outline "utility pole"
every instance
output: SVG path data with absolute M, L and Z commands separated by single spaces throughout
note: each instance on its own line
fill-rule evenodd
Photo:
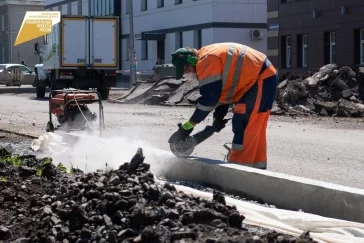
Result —
M 133 15 L 133 1 L 131 0 L 126 0 L 129 1 L 129 6 L 128 10 L 129 14 L 129 52 L 130 72 L 130 90 L 132 87 L 132 85 L 136 83 L 136 64 L 135 60 L 136 58 L 135 54 L 134 41 L 134 34 Z

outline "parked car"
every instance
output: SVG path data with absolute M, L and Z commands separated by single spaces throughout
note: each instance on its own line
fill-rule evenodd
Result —
M 7 86 L 14 86 L 29 85 L 33 85 L 34 87 L 34 83 L 36 75 L 34 71 L 33 71 L 27 67 L 21 64 L 0 64 L 0 84 L 4 84 Z

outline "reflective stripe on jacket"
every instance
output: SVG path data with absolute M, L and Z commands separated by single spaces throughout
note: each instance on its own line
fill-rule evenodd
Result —
M 202 47 L 198 53 L 198 60 L 196 68 L 200 89 L 201 96 L 196 107 L 196 110 L 191 118 L 191 121 L 198 123 L 205 119 L 209 113 L 213 110 L 220 104 L 230 104 L 238 101 L 254 84 L 257 80 L 263 65 L 267 57 L 262 53 L 247 46 L 236 43 L 217 43 Z

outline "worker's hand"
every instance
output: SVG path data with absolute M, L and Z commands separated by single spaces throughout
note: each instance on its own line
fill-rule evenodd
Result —
M 188 121 L 187 121 L 183 123 L 184 124 L 180 123 L 178 125 L 179 129 L 173 134 L 169 140 L 169 143 L 177 143 L 184 140 L 188 137 L 189 137 L 192 132 L 195 126 Z
M 216 108 L 213 115 L 213 125 L 215 128 L 216 132 L 220 132 L 225 126 L 228 121 L 228 119 L 224 119 L 225 116 L 227 115 L 229 107 L 229 104 L 223 104 L 225 105 L 221 105 Z

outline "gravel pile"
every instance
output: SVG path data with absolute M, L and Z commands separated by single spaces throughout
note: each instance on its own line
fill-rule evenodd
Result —
M 113 101 L 130 104 L 143 104 L 154 105 L 181 106 L 186 106 L 193 105 L 197 104 L 197 100 L 200 96 L 198 86 L 198 80 L 189 80 L 184 78 L 179 80 L 175 80 L 174 78 L 164 78 L 154 83 L 140 83 L 135 86 L 129 93 Z
M 316 73 L 307 73 L 303 75 L 299 75 L 295 73 L 286 73 L 281 76 L 281 81 L 278 86 L 278 90 L 276 99 L 276 103 L 271 114 L 282 115 L 286 114 L 293 115 L 310 115 L 317 114 L 321 116 L 350 117 L 364 117 L 364 67 L 358 66 L 354 68 L 346 67 L 338 67 L 334 64 L 330 64 L 323 67 Z
M 136 154 L 129 163 L 124 163 L 117 170 L 106 172 L 99 172 L 84 174 L 81 170 L 73 169 L 71 173 L 64 171 L 64 167 L 55 165 L 47 158 L 40 160 L 31 155 L 20 157 L 9 157 L 9 153 L 4 149 L 0 149 L 2 158 L 0 164 L 0 242 L 13 242 L 24 243 L 29 242 L 46 243 L 59 242 L 65 243 L 84 242 L 235 242 L 314 242 L 307 232 L 298 238 L 277 233 L 273 231 L 250 231 L 243 222 L 244 216 L 240 215 L 235 207 L 227 206 L 223 195 L 216 191 L 212 201 L 207 201 L 178 192 L 173 185 L 166 183 L 162 186 L 155 182 L 155 178 L 149 169 L 149 164 L 145 164 L 142 149 L 138 149 Z

